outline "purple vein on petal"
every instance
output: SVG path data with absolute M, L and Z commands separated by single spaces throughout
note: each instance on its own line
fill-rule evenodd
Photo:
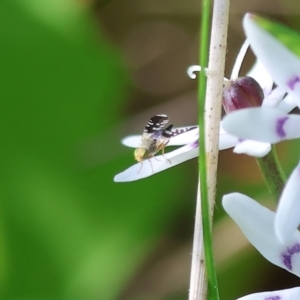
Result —
M 198 147 L 199 147 L 199 143 L 197 139 L 196 141 L 190 144 L 191 148 L 194 149 Z
M 286 248 L 288 249 L 283 253 L 282 252 L 281 256 L 283 260 L 283 264 L 287 267 L 287 269 L 291 271 L 292 269 L 292 256 L 300 252 L 300 244 L 296 243 L 295 245 L 290 248 Z
M 289 118 L 287 115 L 286 117 L 280 118 L 277 120 L 276 127 L 276 132 L 280 138 L 284 138 L 286 137 L 286 133 L 283 128 L 283 127 L 285 123 Z
M 279 296 L 273 296 L 265 298 L 265 300 L 279 300 L 282 298 Z
M 296 76 L 292 78 L 287 82 L 287 86 L 292 90 L 296 89 L 295 88 L 295 85 L 298 83 L 300 83 L 300 79 L 299 76 Z

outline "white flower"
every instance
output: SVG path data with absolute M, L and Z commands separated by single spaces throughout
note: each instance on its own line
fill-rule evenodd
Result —
M 287 290 L 274 291 L 258 293 L 256 293 L 239 298 L 238 300 L 299 300 L 300 298 L 300 287 L 295 287 L 297 288 L 285 289 Z
M 135 164 L 129 168 L 122 172 L 118 174 L 114 177 L 114 182 L 125 182 L 137 180 L 150 176 L 156 173 L 177 165 L 187 160 L 197 157 L 199 152 L 198 141 L 199 132 L 198 128 L 187 132 L 170 139 L 168 146 L 185 145 L 174 151 L 167 153 L 163 155 L 159 155 Z M 130 136 L 122 140 L 123 144 L 130 147 L 137 148 L 139 145 L 141 140 L 141 136 Z
M 198 146 L 199 130 L 197 126 L 196 128 L 171 138 L 167 146 L 183 146 L 175 150 L 143 161 L 143 162 L 135 164 L 121 173 L 117 174 L 114 178 L 114 182 L 126 182 L 133 181 L 148 177 L 162 171 L 175 166 L 181 163 L 196 157 L 199 155 L 199 148 Z M 219 147 L 220 150 L 231 148 L 237 143 L 237 138 L 230 135 L 223 131 L 220 132 Z M 128 147 L 137 148 L 141 140 L 141 135 L 136 135 L 127 137 L 122 140 L 122 143 Z
M 254 200 L 240 193 L 233 193 L 224 196 L 222 201 L 224 209 L 238 225 L 252 245 L 268 260 L 272 263 L 300 277 L 300 233 L 297 228 L 300 222 L 300 207 L 299 202 L 300 184 L 300 164 L 299 164 L 292 173 L 284 189 L 278 207 L 277 214 L 264 207 Z M 300 299 L 300 287 L 279 291 L 258 293 L 240 298 L 244 300 L 261 299 Z
M 285 140 L 299 138 L 300 136 L 300 115 L 287 114 L 298 105 L 300 108 L 300 57 L 296 53 L 291 50 L 291 43 L 285 44 L 277 39 L 268 31 L 259 26 L 260 18 L 247 14 L 244 19 L 244 26 L 247 37 L 249 40 L 252 48 L 257 57 L 265 66 L 277 85 L 277 89 L 289 94 L 280 102 L 274 101 L 272 105 L 265 105 L 260 108 L 251 108 L 233 112 L 225 117 L 221 123 L 226 131 L 243 139 L 251 139 L 262 142 L 275 143 Z M 296 42 L 298 38 L 289 33 L 285 34 L 285 40 L 288 40 L 290 34 Z M 300 36 L 297 42 L 300 43 Z M 298 45 L 294 43 L 296 48 Z
M 259 84 L 262 89 L 264 96 L 262 104 L 263 107 L 271 107 L 278 106 L 281 110 L 289 112 L 295 107 L 295 104 L 290 97 L 284 97 L 286 92 L 281 88 L 277 87 L 273 90 L 273 79 L 259 59 L 250 71 L 246 75 L 255 79 Z M 254 139 L 252 139 L 250 135 L 245 137 L 235 133 L 245 130 L 239 126 L 235 125 L 240 123 L 233 121 L 230 124 L 230 131 L 226 123 L 221 122 L 221 127 L 224 131 L 239 137 L 238 142 L 235 146 L 233 152 L 240 154 L 246 154 L 258 157 L 262 157 L 269 153 L 271 149 L 271 145 L 269 141 Z M 249 45 L 249 43 L 247 39 L 240 51 L 235 63 L 231 76 L 231 81 L 238 79 L 238 74 Z M 194 72 L 202 70 L 200 66 L 193 66 L 188 72 L 191 78 L 195 78 Z M 208 76 L 209 76 L 209 70 L 205 70 Z M 229 81 L 225 77 L 224 82 Z M 232 126 L 237 129 L 232 130 Z M 240 109 L 236 110 L 240 112 Z

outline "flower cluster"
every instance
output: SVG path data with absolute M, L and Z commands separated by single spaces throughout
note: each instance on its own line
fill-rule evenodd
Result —
M 272 77 L 277 87 L 273 91 L 280 94 L 280 98 L 272 97 L 260 107 L 246 108 L 229 113 L 221 122 L 221 126 L 228 132 L 242 139 L 250 139 L 265 143 L 276 143 L 283 140 L 300 138 L 300 115 L 288 114 L 295 106 L 300 107 L 300 51 L 294 47 L 300 42 L 300 37 L 283 27 L 256 16 L 247 14 L 244 19 L 244 28 L 252 49 L 258 59 L 264 66 Z M 298 229 L 300 222 L 300 207 L 299 202 L 300 184 L 300 162 L 290 176 L 281 195 L 276 213 L 269 210 L 247 196 L 239 193 L 228 194 L 223 197 L 223 207 L 239 226 L 247 238 L 265 258 L 274 264 L 300 277 L 300 233 Z M 245 300 L 267 300 L 300 299 L 300 286 L 290 289 L 252 294 L 239 298 Z
M 254 200 L 245 195 L 238 193 L 229 194 L 224 196 L 222 203 L 224 208 L 231 217 L 236 222 L 247 238 L 265 258 L 274 264 L 300 277 L 300 233 L 297 229 L 300 219 L 300 208 L 298 204 L 298 197 L 300 190 L 300 163 L 292 173 L 283 191 L 276 214 L 264 207 Z M 278 291 L 258 293 L 239 298 L 245 300 L 250 300 L 254 299 L 259 300 L 272 299 L 300 299 L 300 287 Z

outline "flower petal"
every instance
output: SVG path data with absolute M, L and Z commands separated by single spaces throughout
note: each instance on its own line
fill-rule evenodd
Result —
M 257 61 L 256 62 L 252 68 L 247 74 L 247 76 L 254 78 L 259 84 L 261 87 L 263 91 L 265 96 L 270 94 L 272 90 L 273 84 L 273 80 L 271 76 L 261 62 Z
M 256 108 L 242 109 L 231 113 L 224 117 L 221 123 L 223 128 L 229 133 L 244 139 L 250 139 L 263 142 L 276 143 L 283 140 L 298 138 L 300 137 L 300 116 L 296 115 L 288 115 L 276 108 L 262 107 L 260 108 Z
M 250 14 L 247 14 L 244 19 L 243 23 L 247 38 L 249 39 L 252 50 L 268 71 L 277 85 L 294 94 L 297 101 L 298 106 L 300 106 L 300 61 L 299 54 L 295 49 L 299 43 L 300 37 L 294 32 L 280 25 Z
M 277 87 L 271 91 L 268 95 L 266 95 L 263 101 L 262 106 L 273 107 L 278 107 L 279 104 L 283 99 L 286 93 L 282 88 Z M 288 112 L 284 110 L 282 110 L 285 112 Z
M 258 251 L 268 260 L 274 264 L 285 269 L 294 274 L 300 275 L 300 233 L 296 230 L 287 242 L 283 243 L 279 241 L 275 232 L 274 225 L 275 213 L 264 207 L 252 199 L 240 193 L 233 193 L 224 196 L 222 201 L 224 209 L 234 220 L 236 222 L 247 238 Z
M 232 135 L 228 133 L 220 126 L 219 141 L 219 150 L 223 150 L 234 147 L 238 142 L 238 137 Z
M 252 156 L 258 157 L 262 157 L 269 153 L 271 150 L 271 144 L 269 143 L 260 142 L 251 140 L 241 140 L 235 147 L 233 151 L 234 153 L 241 154 L 246 154 Z
M 275 231 L 278 237 L 282 241 L 287 241 L 290 237 L 298 227 L 300 223 L 300 201 L 299 197 L 300 193 L 300 165 L 299 163 L 292 173 L 283 191 L 277 210 L 275 221 Z
M 154 174 L 175 166 L 181 163 L 196 157 L 198 156 L 199 149 L 198 146 L 198 142 L 194 142 L 194 143 L 187 145 L 163 155 L 156 156 L 150 159 L 146 160 L 141 163 L 137 163 L 124 171 L 118 174 L 114 178 L 114 182 L 126 182 L 133 181 L 148 177 L 154 175 Z
M 281 101 L 280 101 L 277 107 L 279 109 L 287 113 L 291 112 L 297 106 L 296 102 L 294 98 L 294 95 L 289 94 Z
M 299 300 L 300 298 L 300 287 L 296 287 L 294 288 L 276 291 L 266 292 L 256 293 L 245 296 L 237 299 L 238 300 Z
M 246 39 L 242 45 L 236 58 L 232 71 L 230 78 L 232 80 L 234 80 L 238 78 L 239 77 L 239 73 L 244 60 L 250 44 L 248 40 Z
M 181 143 L 189 141 L 194 141 L 180 148 L 160 156 L 156 156 L 152 158 L 136 164 L 130 167 L 124 171 L 118 174 L 114 178 L 114 182 L 126 182 L 133 181 L 148 177 L 172 167 L 190 159 L 197 157 L 199 153 L 198 142 L 198 136 L 199 132 L 198 128 L 179 135 L 175 137 L 170 139 L 169 146 L 178 145 Z M 230 148 L 237 144 L 238 138 L 227 133 L 221 127 L 220 133 L 219 144 L 220 150 Z M 139 144 L 142 136 L 130 136 L 123 139 L 121 142 L 127 146 L 136 148 Z M 181 140 L 177 138 L 184 136 Z
M 133 136 L 128 136 L 122 139 L 121 142 L 124 145 L 128 147 L 135 148 L 136 148 L 140 145 L 141 141 L 142 135 L 131 135 Z

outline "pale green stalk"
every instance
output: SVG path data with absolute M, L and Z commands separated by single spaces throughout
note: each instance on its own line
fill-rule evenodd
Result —
M 277 156 L 276 151 L 274 146 L 272 146 L 272 150 L 265 156 L 261 158 L 257 158 L 256 160 L 259 166 L 261 172 L 269 191 L 274 197 L 277 202 L 279 199 L 281 194 L 284 187 L 284 185 L 286 181 L 286 176 L 282 168 Z
M 209 55 L 208 74 L 207 84 L 204 71 L 200 73 L 199 90 L 198 96 L 199 104 L 199 125 L 200 129 L 199 148 L 199 174 L 200 182 L 198 191 L 192 263 L 191 279 L 189 300 L 202 300 L 207 299 L 207 280 L 208 282 L 209 299 L 218 300 L 219 298 L 216 275 L 213 256 L 212 241 L 212 224 L 216 190 L 216 182 L 218 155 L 219 130 L 221 113 L 223 82 L 225 63 L 229 9 L 229 0 L 215 0 L 214 4 L 210 46 Z M 201 35 L 201 42 L 200 46 L 201 50 L 200 64 L 204 69 L 207 65 L 208 49 L 209 14 L 210 0 L 203 0 L 202 12 Z M 202 227 L 200 222 L 201 216 L 202 211 Z M 203 264 L 205 260 L 205 269 Z

